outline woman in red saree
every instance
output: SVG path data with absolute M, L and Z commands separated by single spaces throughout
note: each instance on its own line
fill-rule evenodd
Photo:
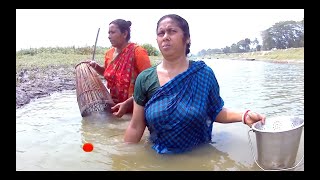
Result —
M 106 52 L 105 56 L 105 60 L 104 67 L 101 66 L 94 61 L 90 61 L 90 65 L 101 75 L 106 79 L 107 88 L 110 90 L 110 94 L 115 104 L 112 108 L 113 114 L 118 117 L 122 117 L 126 113 L 132 112 L 133 106 L 133 94 L 135 81 L 138 74 L 151 66 L 150 60 L 147 51 L 142 47 L 134 43 L 129 42 L 130 38 L 130 30 L 131 22 L 120 19 L 116 19 L 109 24 L 109 35 L 108 37 L 111 43 L 112 47 Z

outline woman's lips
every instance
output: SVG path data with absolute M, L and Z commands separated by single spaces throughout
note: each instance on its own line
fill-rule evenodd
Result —
M 167 49 L 170 48 L 170 45 L 167 44 L 162 46 L 163 49 Z

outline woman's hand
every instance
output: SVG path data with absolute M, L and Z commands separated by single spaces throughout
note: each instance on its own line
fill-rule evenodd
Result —
M 244 120 L 244 123 L 248 125 L 250 127 L 252 127 L 252 124 L 256 122 L 261 121 L 263 125 L 265 122 L 266 117 L 265 116 L 258 113 L 249 111 L 246 116 Z
M 96 61 L 92 60 L 89 60 L 87 61 L 91 67 L 96 68 L 98 64 Z
M 125 102 L 121 102 L 123 103 L 119 103 L 112 107 L 111 108 L 111 109 L 113 113 L 113 115 L 114 115 L 119 118 L 121 118 L 127 111 L 128 107 Z
M 128 98 L 125 102 L 119 103 L 115 105 L 112 107 L 111 108 L 111 109 L 113 113 L 116 117 L 120 118 L 125 114 L 129 112 L 132 112 L 133 106 L 133 97 Z

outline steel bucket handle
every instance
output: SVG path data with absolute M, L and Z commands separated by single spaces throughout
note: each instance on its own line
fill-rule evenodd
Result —
M 254 149 L 253 151 L 253 146 L 251 141 L 250 134 L 251 130 L 253 133 L 253 131 L 252 127 L 249 131 L 248 129 L 248 135 L 249 143 L 252 155 L 254 160 L 258 167 L 264 171 L 281 171 L 290 170 L 295 168 L 298 167 L 304 158 L 304 155 L 302 156 L 300 160 L 295 166 L 288 168 L 277 169 L 273 170 L 275 169 L 270 169 L 270 170 L 262 168 L 257 161 L 256 157 L 255 156 Z

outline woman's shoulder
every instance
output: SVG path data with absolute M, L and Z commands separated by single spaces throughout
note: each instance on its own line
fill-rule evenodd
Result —
M 111 55 L 109 54 L 113 55 L 113 54 L 115 50 L 115 49 L 116 48 L 112 47 L 108 49 L 107 49 L 105 53 L 107 55 Z
M 153 67 L 150 67 L 146 69 L 145 69 L 138 74 L 138 77 L 142 78 L 146 78 L 155 76 L 156 72 L 156 66 L 151 66 Z
M 134 53 L 137 58 L 138 56 L 145 57 L 149 57 L 148 54 L 147 50 L 140 45 L 138 45 L 134 43 Z
M 200 60 L 188 60 L 190 61 L 190 65 L 197 66 L 199 66 L 210 67 L 208 66 L 207 65 L 204 61 Z
M 190 60 L 190 63 L 191 65 L 203 67 L 202 70 L 203 71 L 209 73 L 213 73 L 214 75 L 213 69 L 204 62 L 205 61 L 199 60 Z
M 144 74 L 142 75 L 146 76 L 150 75 L 156 72 L 156 66 L 152 66 L 142 71 L 140 74 Z
M 144 48 L 140 45 L 135 44 L 135 49 L 134 49 L 136 53 L 143 52 L 141 51 L 146 52 L 147 52 L 145 48 Z

